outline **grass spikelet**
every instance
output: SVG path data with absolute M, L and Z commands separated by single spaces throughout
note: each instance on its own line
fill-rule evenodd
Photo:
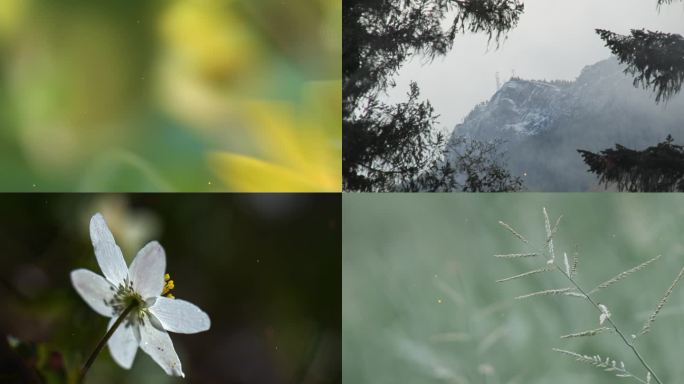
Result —
M 610 357 L 602 358 L 598 355 L 591 356 L 587 355 L 583 355 L 573 352 L 561 349 L 553 348 L 553 351 L 572 357 L 577 361 L 591 365 L 611 373 L 620 378 L 627 378 L 631 377 L 640 382 L 648 384 L 647 382 L 627 371 L 624 362 L 611 359 Z
M 509 281 L 520 278 L 544 272 L 551 271 L 554 269 L 552 268 L 544 267 L 546 268 L 541 268 L 533 270 L 523 273 L 505 278 L 497 280 L 498 283 Z
M 561 336 L 560 338 L 563 339 L 591 336 L 597 335 L 604 332 L 605 331 L 609 331 L 612 329 L 607 327 L 602 327 L 600 328 L 595 329 L 574 333 L 573 333 Z
M 644 325 L 638 336 L 642 335 L 649 332 L 654 321 L 661 310 L 667 302 L 669 297 L 678 283 L 681 279 L 684 274 L 684 268 L 682 268 L 677 276 L 671 285 L 667 290 L 664 295 L 661 299 L 656 308 Z
M 577 273 L 578 259 L 578 254 L 576 251 L 573 255 L 573 260 L 570 273 L 570 277 L 574 277 Z
M 545 224 L 546 238 L 546 243 L 548 250 L 550 259 L 548 263 L 553 263 L 555 256 L 552 236 L 553 234 L 551 229 L 549 217 L 546 209 L 544 206 L 543 212 Z
M 499 258 L 518 258 L 535 257 L 539 255 L 536 253 L 514 253 L 512 254 L 500 254 L 494 255 L 494 257 Z
M 602 283 L 590 291 L 589 294 L 594 293 L 611 285 L 627 277 L 633 273 L 645 268 L 647 266 L 661 257 L 661 255 L 657 255 L 657 256 L 640 264 L 635 267 L 628 270 L 624 271 L 610 279 Z
M 551 230 L 551 236 L 555 235 L 556 231 L 557 232 L 559 224 L 563 216 L 564 215 L 560 215 L 557 219 L 553 226 Z
M 592 290 L 585 290 L 575 279 L 578 269 L 579 258 L 576 245 L 571 260 L 566 252 L 562 252 L 562 261 L 556 262 L 553 238 L 558 229 L 562 216 L 558 217 L 552 228 L 547 209 L 543 208 L 545 239 L 539 247 L 532 248 L 537 253 L 516 253 L 493 255 L 499 258 L 514 258 L 536 256 L 543 256 L 546 265 L 544 267 L 501 279 L 496 282 L 504 282 L 544 272 L 557 270 L 572 285 L 568 288 L 550 289 L 524 294 L 514 298 L 518 300 L 541 296 L 565 296 L 583 299 L 594 308 L 600 312 L 599 319 L 599 328 L 586 330 L 562 335 L 560 339 L 567 339 L 583 337 L 589 337 L 608 332 L 612 333 L 620 338 L 626 348 L 632 352 L 646 372 L 646 376 L 642 378 L 629 372 L 622 361 L 596 355 L 585 355 L 561 349 L 552 350 L 571 357 L 581 362 L 591 365 L 620 378 L 631 378 L 643 384 L 651 384 L 651 378 L 655 384 L 663 384 L 654 371 L 646 362 L 633 342 L 637 335 L 631 335 L 632 339 L 628 340 L 624 332 L 610 319 L 611 314 L 606 305 L 598 303 L 592 298 L 591 294 L 601 289 L 606 288 L 626 278 L 657 260 L 662 256 L 657 256 L 621 273 L 602 283 Z M 648 332 L 657 315 L 663 307 L 679 282 L 684 276 L 684 267 L 674 281 L 658 304 L 654 312 L 646 322 L 640 334 Z M 522 241 L 529 244 L 527 240 L 510 226 L 500 221 L 501 225 Z
M 589 356 L 584 356 L 580 354 L 570 351 L 555 348 L 551 349 L 555 352 L 561 353 L 574 358 L 580 361 L 584 359 L 589 358 Z
M 563 294 L 569 291 L 573 288 L 563 288 L 561 289 L 553 289 L 535 292 L 515 297 L 515 299 L 524 299 L 539 296 L 554 295 Z
M 514 229 L 509 225 L 503 222 L 504 221 L 499 221 L 500 226 L 501 225 L 522 241 L 527 244 L 529 244 L 529 241 L 523 236 Z

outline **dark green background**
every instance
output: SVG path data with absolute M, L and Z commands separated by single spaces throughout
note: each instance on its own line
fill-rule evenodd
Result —
M 176 283 L 175 296 L 195 303 L 210 315 L 212 323 L 210 331 L 192 335 L 170 334 L 186 374 L 186 383 L 340 383 L 341 279 L 341 196 L 334 194 L 306 195 L 173 194 L 113 195 L 66 194 L 0 195 L 0 314 L 1 351 L 0 375 L 21 375 L 18 383 L 30 377 L 28 369 L 15 352 L 7 349 L 6 336 L 10 335 L 39 349 L 58 353 L 43 372 L 50 382 L 63 382 L 59 372 L 79 367 L 104 333 L 108 320 L 90 309 L 71 286 L 69 274 L 72 269 L 87 268 L 100 273 L 88 234 L 88 220 L 98 207 L 110 207 L 103 211 L 129 263 L 139 246 L 127 242 L 124 233 L 135 225 L 148 228 L 148 238 L 139 236 L 142 243 L 155 239 L 166 249 L 168 270 Z M 105 348 L 88 374 L 89 383 L 174 383 L 182 380 L 169 377 L 140 349 L 131 371 L 117 367 Z M 115 225 L 115 215 L 124 216 L 123 225 Z M 0 376 L 0 382 L 15 382 L 8 376 Z

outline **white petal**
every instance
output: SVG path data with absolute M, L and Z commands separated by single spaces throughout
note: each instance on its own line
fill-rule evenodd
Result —
M 120 249 L 115 242 L 113 236 L 101 214 L 97 213 L 91 218 L 90 225 L 90 234 L 96 257 L 99 265 L 105 277 L 113 284 L 117 286 L 125 281 L 128 276 L 128 269 L 122 253 Z
M 135 290 L 144 298 L 155 297 L 160 295 L 164 286 L 164 276 L 166 265 L 165 253 L 159 242 L 153 241 L 143 247 L 137 254 L 130 267 L 130 276 Z
M 136 327 L 124 321 L 115 331 L 108 342 L 110 353 L 115 362 L 125 369 L 130 369 L 133 363 L 139 344 L 139 336 Z M 113 317 L 109 323 L 108 329 L 110 329 L 118 317 Z
M 171 340 L 167 332 L 156 328 L 149 319 L 145 319 L 144 323 L 140 328 L 140 334 L 141 338 L 140 347 L 146 353 L 169 375 L 185 377 L 179 359 L 175 351 Z
M 161 323 L 165 330 L 172 332 L 190 334 L 205 331 L 210 328 L 210 320 L 208 315 L 192 303 L 182 300 L 159 297 L 154 304 L 148 310 L 154 314 Z
M 113 314 L 113 309 L 107 304 L 112 298 L 114 294 L 114 287 L 103 277 L 87 269 L 79 269 L 71 272 L 71 279 L 73 286 L 87 304 L 98 313 L 104 316 L 111 317 Z

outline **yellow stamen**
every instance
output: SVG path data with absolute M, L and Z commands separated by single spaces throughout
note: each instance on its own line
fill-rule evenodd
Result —
M 170 279 L 170 275 L 168 273 L 164 275 L 165 284 L 161 295 L 172 299 L 175 298 L 170 292 L 175 287 L 174 282 L 174 281 Z

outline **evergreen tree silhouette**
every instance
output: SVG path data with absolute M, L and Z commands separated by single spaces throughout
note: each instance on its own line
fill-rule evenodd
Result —
M 596 153 L 584 150 L 578 150 L 591 172 L 596 174 L 600 183 L 607 187 L 613 183 L 621 191 L 663 192 L 684 191 L 684 151 L 681 146 L 673 144 L 673 137 L 668 136 L 666 140 L 642 151 L 633 150 L 616 143 L 614 150 L 610 148 Z M 634 76 L 634 86 L 641 86 L 646 89 L 652 89 L 655 93 L 655 103 L 666 101 L 679 92 L 684 81 L 684 39 L 681 35 L 656 31 L 651 31 L 632 29 L 630 35 L 620 35 L 607 30 L 597 29 L 596 31 L 619 61 L 627 66 L 625 73 Z M 677 1 L 678 0 L 658 0 L 658 7 Z
M 407 102 L 390 105 L 383 102 L 380 97 L 389 86 L 394 86 L 393 78 L 406 60 L 420 54 L 428 60 L 447 53 L 452 47 L 455 35 L 466 31 L 483 33 L 498 44 L 505 33 L 516 25 L 525 7 L 517 0 L 344 0 L 343 5 L 343 179 L 345 191 L 360 191 L 464 190 L 486 188 L 498 190 L 520 190 L 520 180 L 510 176 L 496 159 L 497 151 L 472 151 L 473 162 L 488 165 L 459 182 L 455 176 L 463 172 L 458 166 L 444 162 L 445 138 L 434 129 L 437 116 L 429 102 L 419 100 L 419 89 L 415 83 L 411 83 Z M 489 171 L 494 172 L 503 183 L 490 183 Z M 445 25 L 445 18 L 454 15 L 449 27 Z
M 641 151 L 635 150 L 616 144 L 614 149 L 610 148 L 602 151 L 598 154 L 583 150 L 579 151 L 585 162 L 590 167 L 590 171 L 599 175 L 599 182 L 607 187 L 612 184 L 616 185 L 619 191 L 640 192 L 663 192 L 684 191 L 684 147 L 673 143 L 673 139 L 669 134 L 665 141 Z

